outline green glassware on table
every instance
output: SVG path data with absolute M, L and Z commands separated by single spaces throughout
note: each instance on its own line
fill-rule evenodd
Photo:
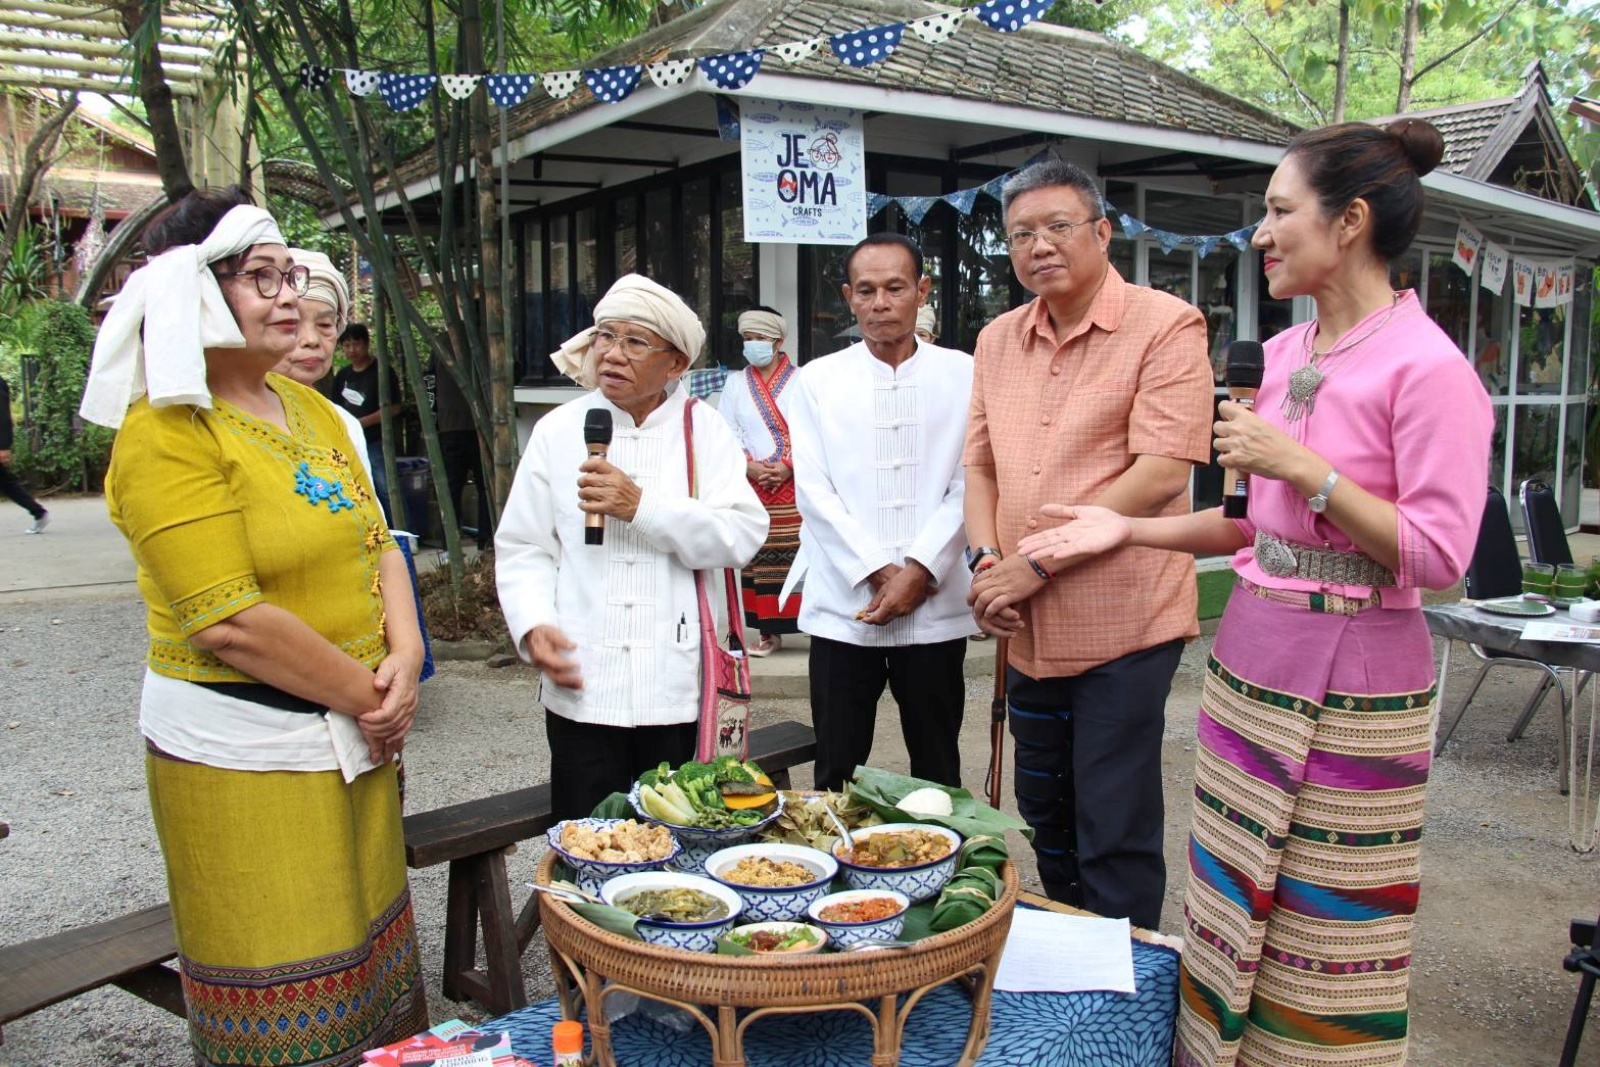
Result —
M 1583 597 L 1588 583 L 1588 572 L 1575 564 L 1568 563 L 1558 565 L 1555 571 L 1553 589 L 1555 597 L 1565 599 L 1577 599 Z
M 1591 557 L 1587 571 L 1587 585 L 1585 595 L 1594 598 L 1600 598 L 1600 556 Z
M 1528 561 L 1523 563 L 1522 572 L 1522 587 L 1524 593 L 1533 593 L 1549 596 L 1553 594 L 1556 569 L 1554 565 Z

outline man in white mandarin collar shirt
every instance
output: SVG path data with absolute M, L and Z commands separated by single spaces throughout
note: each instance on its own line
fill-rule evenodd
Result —
M 807 364 L 798 375 L 790 420 L 797 499 L 802 518 L 801 554 L 790 574 L 790 588 L 805 574 L 805 596 L 798 623 L 810 637 L 810 692 L 818 747 L 816 787 L 836 790 L 870 756 L 877 704 L 887 684 L 897 703 L 912 775 L 951 785 L 960 785 L 959 733 L 964 703 L 963 657 L 974 624 L 964 602 L 971 579 L 963 563 L 963 446 L 973 361 L 963 353 L 922 342 L 914 334 L 916 313 L 930 289 L 919 248 L 903 236 L 878 232 L 857 245 L 846 259 L 845 295 L 858 321 L 862 342 Z

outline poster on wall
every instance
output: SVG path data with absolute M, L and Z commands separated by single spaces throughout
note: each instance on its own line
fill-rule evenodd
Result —
M 752 243 L 854 244 L 866 236 L 866 176 L 864 156 L 864 120 L 861 111 L 793 102 L 741 98 L 741 147 L 745 240 Z
M 1568 263 L 1557 267 L 1556 283 L 1557 305 L 1563 305 L 1572 303 L 1575 275 L 1575 264 Z
M 1503 293 L 1510 260 L 1508 251 L 1492 241 L 1486 241 L 1481 251 L 1482 261 L 1481 286 L 1497 296 Z
M 1534 295 L 1533 306 L 1540 308 L 1556 307 L 1560 302 L 1558 288 L 1558 277 L 1559 269 L 1557 264 L 1540 262 L 1534 264 Z
M 1514 302 L 1520 306 L 1532 306 L 1534 285 L 1534 269 L 1531 264 L 1521 260 L 1513 260 Z
M 1459 224 L 1451 260 L 1459 269 L 1468 274 L 1472 273 L 1485 240 L 1484 235 L 1469 223 L 1464 221 Z

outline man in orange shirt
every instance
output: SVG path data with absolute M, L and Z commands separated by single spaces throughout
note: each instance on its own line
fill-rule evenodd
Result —
M 1202 314 L 1178 298 L 1124 281 L 1106 258 L 1112 231 L 1093 179 L 1074 165 L 1050 159 L 1019 172 L 1002 190 L 1007 236 L 1016 277 L 1039 298 L 996 319 L 978 337 L 967 443 L 965 520 L 974 579 L 970 601 L 980 629 L 1010 639 L 1007 673 L 1019 814 L 1033 827 L 1041 880 L 1049 897 L 1148 927 L 1158 926 L 1165 885 L 1161 751 L 1165 704 L 1185 640 L 1198 635 L 1193 558 L 1160 550 L 1128 548 L 1056 571 L 1012 551 L 1022 537 L 1052 523 L 1038 512 L 1045 502 L 1097 504 L 1131 516 L 1187 513 L 1190 467 L 1208 460 L 1213 389 Z

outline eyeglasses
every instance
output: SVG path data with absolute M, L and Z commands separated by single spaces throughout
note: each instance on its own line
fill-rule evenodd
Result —
M 645 359 L 654 351 L 671 351 L 675 349 L 672 345 L 660 346 L 651 345 L 647 338 L 635 335 L 618 334 L 609 330 L 601 329 L 595 332 L 593 344 L 596 351 L 602 353 L 609 350 L 615 345 L 620 343 L 624 356 L 631 361 L 637 362 Z
M 1015 251 L 1031 247 L 1040 236 L 1053 245 L 1061 245 L 1070 240 L 1076 227 L 1096 223 L 1102 216 L 1097 217 L 1077 222 L 1059 221 L 1051 223 L 1041 230 L 1017 230 L 1006 235 L 1006 240 L 1010 249 Z
M 250 270 L 227 272 L 219 272 L 219 277 L 234 277 L 253 276 L 259 296 L 270 299 L 279 295 L 286 280 L 296 295 L 304 296 L 308 290 L 311 277 L 309 267 L 302 265 L 297 265 L 285 271 L 271 264 Z

